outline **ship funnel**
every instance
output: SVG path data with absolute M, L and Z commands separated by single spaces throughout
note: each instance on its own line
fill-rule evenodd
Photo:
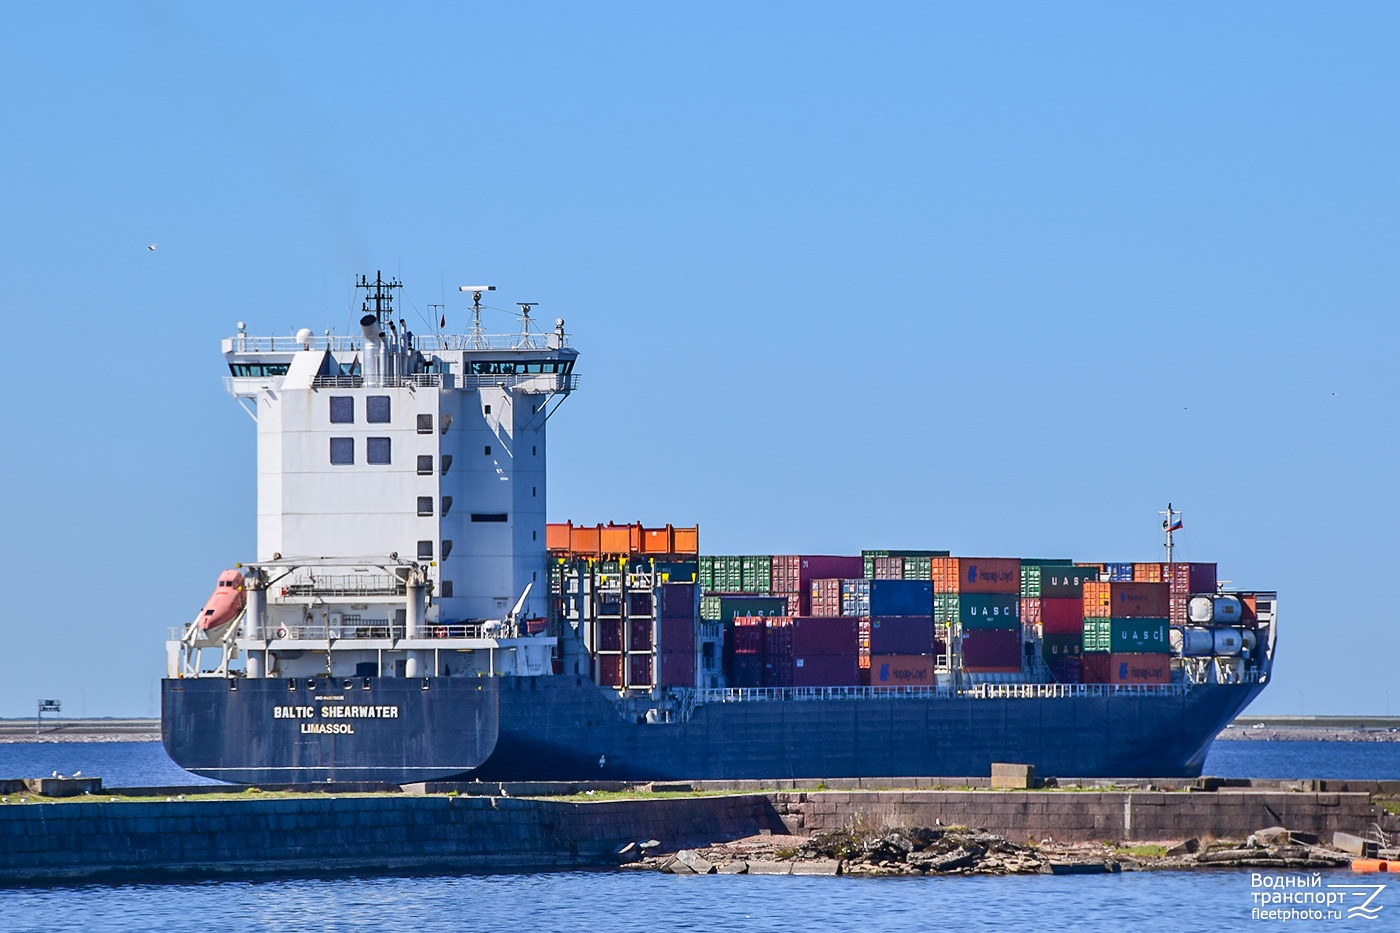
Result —
M 364 336 L 367 341 L 374 342 L 378 341 L 381 333 L 377 316 L 373 314 L 366 314 L 360 320 L 360 325 Z

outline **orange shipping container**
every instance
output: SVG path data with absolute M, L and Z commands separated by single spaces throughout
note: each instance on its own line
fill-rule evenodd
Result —
M 869 661 L 871 686 L 925 686 L 934 684 L 934 657 L 927 655 L 872 655 Z
M 1152 562 L 1148 563 L 1134 563 L 1133 568 L 1133 581 L 1157 583 L 1164 581 L 1163 566 L 1160 562 Z
M 600 526 L 587 527 L 581 526 L 573 526 L 570 531 L 570 550 L 577 554 L 596 555 L 600 553 Z
M 931 559 L 931 576 L 935 593 L 1020 593 L 1020 558 L 1002 558 L 936 557 Z
M 698 539 L 698 525 L 689 527 L 678 527 L 673 529 L 674 542 L 674 554 L 699 554 Z
M 1109 658 L 1108 682 L 1114 684 L 1170 684 L 1170 654 L 1111 654 Z
M 1169 585 L 1164 583 L 1126 582 L 1086 582 L 1083 587 L 1084 618 L 1167 618 L 1170 612 L 1170 596 Z
M 569 523 L 547 523 L 546 530 L 546 546 L 548 550 L 557 551 L 569 551 L 571 546 L 570 534 L 573 524 Z

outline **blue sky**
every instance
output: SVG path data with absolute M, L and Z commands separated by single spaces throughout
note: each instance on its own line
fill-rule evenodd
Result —
M 1259 713 L 1400 712 L 1400 623 L 1392 610 L 1397 541 L 1395 315 L 1400 218 L 1397 9 L 1389 4 L 795 4 L 255 4 L 229 7 L 150 3 L 7 6 L 0 109 L 1 238 L 10 324 L 5 342 L 4 603 L 0 716 L 29 715 L 38 696 L 60 696 L 73 714 L 153 714 L 167 628 L 192 618 L 222 569 L 254 552 L 254 425 L 223 390 L 219 342 L 243 319 L 256 334 L 348 328 L 353 276 L 381 269 L 402 277 L 410 320 L 445 298 L 450 326 L 468 317 L 456 284 L 484 279 L 500 286 L 494 302 L 540 301 L 540 318 L 564 317 L 580 351 L 581 388 L 551 422 L 551 519 L 696 524 L 708 553 L 853 553 L 864 547 L 946 547 L 957 553 L 1148 561 L 1160 553 L 1157 511 L 1170 500 L 1186 512 L 1177 559 L 1214 560 L 1236 585 L 1281 590 L 1282 639 L 1276 681 L 1253 707 Z

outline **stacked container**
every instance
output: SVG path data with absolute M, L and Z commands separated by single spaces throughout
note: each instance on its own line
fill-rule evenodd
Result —
M 809 687 L 852 686 L 858 684 L 857 619 L 850 617 L 776 617 L 767 620 L 764 641 L 765 687 Z
M 983 558 L 943 557 L 931 559 L 931 575 L 935 596 L 934 616 L 937 626 L 959 634 L 962 669 L 970 673 L 1016 673 L 1022 670 L 1022 627 L 1020 615 L 1021 572 L 1019 558 Z
M 764 686 L 765 642 L 766 617 L 757 616 L 740 616 L 733 619 L 730 625 L 726 627 L 723 660 L 723 670 L 727 685 L 732 688 L 756 688 Z
M 1170 647 L 1167 615 L 1170 603 L 1169 585 L 1165 583 L 1111 581 L 1086 583 L 1083 587 L 1083 674 L 1085 682 L 1121 684 L 1158 684 L 1170 682 Z
M 776 555 L 770 558 L 770 590 L 772 594 L 788 597 L 788 615 L 800 616 L 812 614 L 810 599 L 812 580 L 852 578 L 861 576 L 862 560 L 858 557 L 819 555 Z
M 1170 607 L 1169 618 L 1173 626 L 1182 627 L 1186 625 L 1188 620 L 1187 607 L 1191 596 L 1204 594 L 1208 595 L 1216 592 L 1218 584 L 1217 564 L 1211 563 L 1175 563 L 1163 566 L 1163 578 L 1168 580 L 1170 588 Z
M 659 669 L 657 683 L 663 687 L 694 687 L 696 683 L 695 647 L 695 622 L 697 607 L 697 588 L 694 584 L 668 583 L 659 587 L 658 598 Z

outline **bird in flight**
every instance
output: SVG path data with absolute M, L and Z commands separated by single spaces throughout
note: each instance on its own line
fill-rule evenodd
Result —
M 147 246 L 148 251 L 155 251 L 157 248 L 157 244 L 153 243 Z

